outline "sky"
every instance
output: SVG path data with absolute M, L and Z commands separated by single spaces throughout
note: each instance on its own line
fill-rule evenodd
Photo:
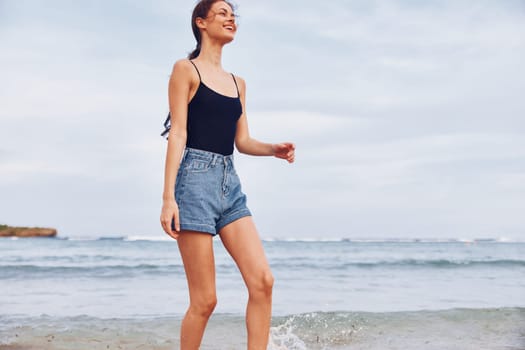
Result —
M 363 1 L 236 1 L 239 25 L 236 40 L 223 49 L 223 68 L 244 78 L 247 83 L 246 109 L 251 136 L 265 142 L 290 141 L 296 143 L 296 161 L 293 165 L 272 157 L 254 157 L 235 153 L 235 163 L 257 227 L 263 238 L 476 238 L 491 237 L 525 240 L 525 0 Z M 160 225 L 166 140 L 159 135 L 168 109 L 167 86 L 173 63 L 187 55 L 195 46 L 190 20 L 194 2 L 174 0 L 132 1 L 0 0 L 0 223 L 21 226 L 56 227 L 60 236 L 166 236 Z

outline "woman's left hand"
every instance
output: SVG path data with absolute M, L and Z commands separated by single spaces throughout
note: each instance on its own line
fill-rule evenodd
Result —
M 282 142 L 284 143 L 272 144 L 272 148 L 273 154 L 275 157 L 287 160 L 290 164 L 294 162 L 295 154 L 295 146 L 293 143 L 287 142 Z

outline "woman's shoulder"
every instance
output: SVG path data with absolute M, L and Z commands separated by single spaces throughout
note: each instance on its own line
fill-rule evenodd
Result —
M 195 81 L 200 81 L 191 62 L 187 59 L 178 59 L 173 65 L 171 76 L 172 79 L 182 80 L 194 82 Z
M 237 81 L 243 83 L 241 84 L 245 84 L 245 80 L 240 76 L 236 74 L 232 73 Z
M 192 64 L 189 59 L 178 59 L 173 65 L 172 73 L 173 72 L 181 72 L 179 73 L 185 72 L 189 72 L 191 68 L 192 70 Z
M 240 76 L 232 73 L 238 85 L 240 91 L 243 92 L 245 91 L 246 87 L 246 83 L 244 79 Z

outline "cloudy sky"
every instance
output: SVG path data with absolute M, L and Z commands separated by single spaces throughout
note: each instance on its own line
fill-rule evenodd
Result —
M 338 0 L 329 1 L 237 1 L 240 27 L 235 41 L 224 49 L 223 66 L 247 80 L 247 111 L 251 135 L 266 142 L 295 141 L 297 148 L 296 163 L 291 165 L 278 159 L 235 154 L 238 171 L 261 236 L 325 238 L 346 237 L 505 237 L 525 240 L 525 0 L 364 1 Z M 167 110 L 167 85 L 172 65 L 195 47 L 189 21 L 194 2 L 178 0 L 132 1 L 0 0 L 0 223 L 57 227 L 62 236 L 165 235 L 159 225 L 166 140 L 159 136 Z

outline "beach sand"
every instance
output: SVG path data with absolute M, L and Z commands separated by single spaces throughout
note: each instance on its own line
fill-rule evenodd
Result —
M 492 309 L 453 309 L 449 310 L 375 313 L 367 312 L 309 313 L 292 316 L 274 317 L 270 349 L 339 349 L 357 349 L 380 350 L 388 349 L 419 350 L 423 349 L 492 350 L 525 350 L 525 308 L 496 308 Z M 86 316 L 70 317 L 54 317 L 43 315 L 39 317 L 1 317 L 0 350 L 22 350 L 131 349 L 172 350 L 178 348 L 178 332 L 181 317 L 132 318 L 106 319 Z M 222 314 L 212 316 L 201 349 L 245 349 L 245 335 L 243 316 Z

